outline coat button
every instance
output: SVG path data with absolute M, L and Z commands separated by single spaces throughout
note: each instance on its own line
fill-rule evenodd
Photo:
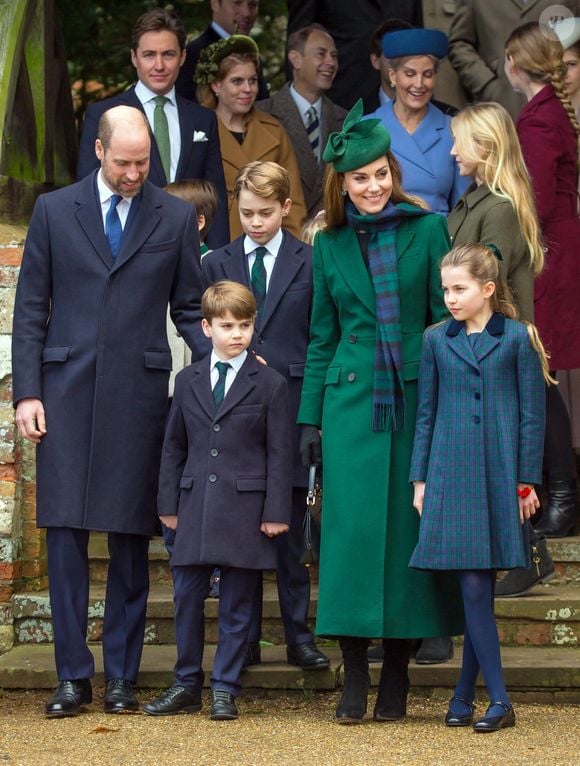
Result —
M 214 448 L 213 447 L 210 451 L 210 455 L 213 457 L 217 457 L 219 454 L 219 453 L 218 449 Z
M 473 418 L 473 422 L 477 424 L 479 424 L 481 419 L 479 416 L 474 416 Z
M 208 478 L 211 483 L 215 483 L 217 480 L 217 476 L 214 474 L 210 474 L 208 477 Z
M 264 343 L 264 339 L 261 337 L 258 338 L 258 343 L 261 344 L 263 344 Z
M 476 400 L 480 400 L 481 396 L 480 392 L 475 392 L 474 397 Z
M 354 334 L 350 334 L 348 337 L 348 341 L 353 344 L 357 342 L 357 336 Z
M 353 382 L 356 378 L 356 373 L 352 372 L 351 372 L 347 374 L 347 379 L 349 382 Z
M 221 428 L 220 424 L 214 424 L 212 428 L 214 432 L 218 432 L 222 429 Z

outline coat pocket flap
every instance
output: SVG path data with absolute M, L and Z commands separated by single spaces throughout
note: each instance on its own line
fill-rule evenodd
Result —
M 182 476 L 180 480 L 179 487 L 181 489 L 191 489 L 193 485 L 193 477 L 191 476 Z
M 246 477 L 236 479 L 236 487 L 238 491 L 255 491 L 266 492 L 266 479 L 258 477 Z
M 325 385 L 334 384 L 339 383 L 342 369 L 342 367 L 338 366 L 332 366 L 327 369 L 325 380 Z
M 174 240 L 170 240 L 159 242 L 149 242 L 141 246 L 140 251 L 143 252 L 162 252 L 169 251 L 177 248 L 177 240 L 173 239 Z
M 301 362 L 299 363 L 292 363 L 288 364 L 289 374 L 290 377 L 304 377 L 305 363 Z
M 42 362 L 66 362 L 70 354 L 70 346 L 58 346 L 56 347 L 47 347 L 42 350 Z
M 172 370 L 172 357 L 170 351 L 144 351 L 144 357 L 145 367 L 148 368 L 158 369 L 170 371 Z

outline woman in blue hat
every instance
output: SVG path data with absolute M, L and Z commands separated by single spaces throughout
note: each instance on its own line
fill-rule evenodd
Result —
M 371 116 L 380 120 L 391 135 L 393 152 L 401 168 L 404 188 L 407 194 L 421 198 L 432 211 L 447 215 L 468 186 L 466 179 L 461 178 L 453 160 L 448 154 L 453 142 L 450 127 L 450 118 L 430 103 L 436 83 L 439 61 L 447 55 L 447 37 L 442 31 L 429 29 L 403 29 L 385 34 L 382 40 L 382 53 L 389 62 L 389 76 L 396 95 L 394 100 L 378 108 Z
M 324 196 L 327 229 L 316 234 L 313 259 L 314 293 L 309 346 L 298 422 L 302 424 L 301 451 L 304 463 L 324 462 L 324 500 L 316 633 L 339 638 L 343 655 L 346 684 L 335 715 L 340 723 L 358 723 L 366 713 L 369 682 L 367 651 L 370 638 L 383 638 L 384 658 L 374 716 L 377 721 L 397 720 L 406 714 L 410 638 L 461 633 L 463 619 L 457 582 L 447 575 L 413 571 L 407 566 L 417 540 L 419 523 L 412 507 L 412 488 L 408 481 L 417 399 L 417 376 L 424 328 L 446 315 L 437 263 L 450 247 L 445 219 L 420 208 L 403 192 L 398 164 L 390 150 L 390 135 L 376 119 L 363 120 L 360 100 L 346 117 L 342 131 L 331 134 L 322 158 L 329 164 Z

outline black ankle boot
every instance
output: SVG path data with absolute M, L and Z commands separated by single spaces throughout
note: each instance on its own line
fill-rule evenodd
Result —
M 408 668 L 411 649 L 411 641 L 406 639 L 383 639 L 384 659 L 379 684 L 377 698 L 374 710 L 374 720 L 381 722 L 399 720 L 406 715 L 407 698 L 410 684 L 408 673 Z
M 344 685 L 342 694 L 336 710 L 336 719 L 339 724 L 353 724 L 361 722 L 367 710 L 367 700 L 370 683 L 367 654 L 368 640 L 364 638 L 344 637 L 339 640 L 343 656 L 344 674 Z
M 578 518 L 580 507 L 578 501 L 578 496 L 576 479 L 568 480 L 550 481 L 548 486 L 549 504 L 547 509 L 543 511 L 540 519 L 534 528 L 538 533 L 550 538 L 563 537 L 571 532 Z
M 525 595 L 540 583 L 546 583 L 555 576 L 555 566 L 547 547 L 546 539 L 537 539 L 537 533 L 530 542 L 532 563 L 529 568 L 519 568 L 510 570 L 495 586 L 495 596 L 505 598 L 521 596 Z

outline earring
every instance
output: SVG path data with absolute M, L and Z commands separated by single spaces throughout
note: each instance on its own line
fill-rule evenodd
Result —
M 391 82 L 390 83 L 390 87 L 394 89 L 396 88 L 396 87 L 395 83 Z
M 343 197 L 346 196 L 347 192 L 347 190 L 343 188 L 341 189 L 341 193 Z

